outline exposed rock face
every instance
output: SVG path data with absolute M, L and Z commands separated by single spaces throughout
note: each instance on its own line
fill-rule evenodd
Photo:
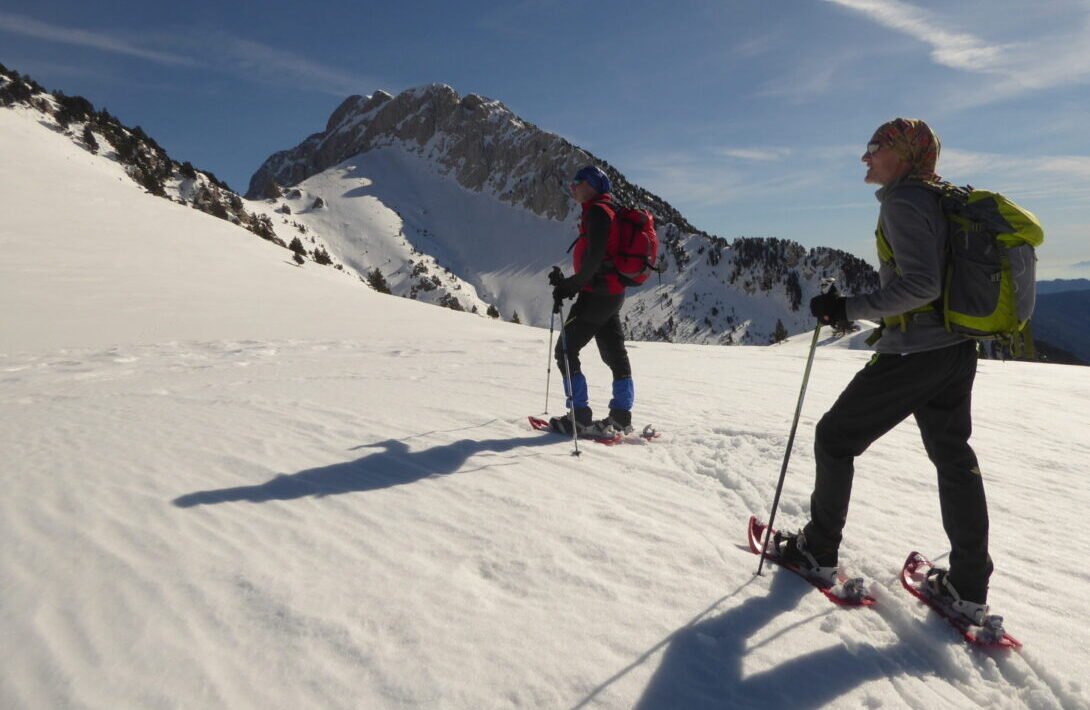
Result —
M 610 165 L 554 134 L 542 130 L 516 116 L 501 103 L 472 93 L 462 97 L 449 86 L 434 84 L 406 91 L 395 97 L 379 90 L 369 97 L 350 96 L 332 114 L 324 131 L 310 136 L 295 148 L 272 155 L 252 177 L 247 194 L 252 199 L 268 196 L 272 182 L 289 187 L 352 156 L 383 146 L 396 146 L 429 159 L 469 190 L 490 192 L 503 202 L 528 209 L 538 215 L 562 221 L 574 207 L 567 193 L 567 181 L 580 166 L 593 162 L 604 168 L 614 182 L 614 192 L 627 203 L 651 209 L 662 223 L 672 222 L 686 231 L 695 231 L 668 203 L 629 183 Z

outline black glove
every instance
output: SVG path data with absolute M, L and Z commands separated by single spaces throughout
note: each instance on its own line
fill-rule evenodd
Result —
M 550 286 L 556 287 L 563 279 L 563 274 L 559 266 L 554 266 L 552 270 L 548 275 L 548 279 Z
M 580 285 L 576 283 L 573 277 L 569 277 L 561 280 L 554 286 L 553 293 L 554 301 L 558 303 L 563 300 L 573 297 L 577 294 L 581 287 Z
M 821 294 L 813 298 L 810 303 L 810 311 L 822 325 L 834 325 L 848 322 L 846 314 L 846 298 L 839 296 L 833 291 L 828 293 Z

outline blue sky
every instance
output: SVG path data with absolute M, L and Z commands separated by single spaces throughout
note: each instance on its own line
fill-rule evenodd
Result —
M 949 179 L 1004 192 L 1039 215 L 1048 239 L 1040 253 L 1042 277 L 1090 276 L 1090 22 L 1090 0 L 924 2 L 920 0 L 675 0 L 664 2 L 533 0 L 482 3 L 477 1 L 159 3 L 6 0 L 0 12 L 0 62 L 34 77 L 48 88 L 84 96 L 131 124 L 140 125 L 175 157 L 211 171 L 240 191 L 264 158 L 323 128 L 331 111 L 349 94 L 400 90 L 434 81 L 501 100 L 523 118 L 590 150 L 677 207 L 697 226 L 724 237 L 775 236 L 847 249 L 872 261 L 876 203 L 858 157 L 875 126 L 896 115 L 928 119 L 944 143 L 938 171 Z

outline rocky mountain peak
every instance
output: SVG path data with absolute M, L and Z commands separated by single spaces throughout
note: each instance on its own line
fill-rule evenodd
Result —
M 352 95 L 345 99 L 334 111 L 328 119 L 325 131 L 327 133 L 335 129 L 344 119 L 348 115 L 362 112 L 362 107 L 368 103 L 370 97 L 366 97 L 359 95 Z
M 668 203 L 631 184 L 608 164 L 556 135 L 542 130 L 514 114 L 502 102 L 473 93 L 463 96 L 446 84 L 430 84 L 403 91 L 396 96 L 378 90 L 369 97 L 350 96 L 332 113 L 323 132 L 311 135 L 296 147 L 272 155 L 253 176 L 246 196 L 255 199 L 276 195 L 275 185 L 292 186 L 355 155 L 380 148 L 395 147 L 430 161 L 468 190 L 491 193 L 500 201 L 529 210 L 540 216 L 563 221 L 574 207 L 567 193 L 567 181 L 582 164 L 595 163 L 604 167 L 615 184 L 615 193 L 630 204 L 650 208 L 662 223 L 673 223 L 687 231 L 696 231 Z

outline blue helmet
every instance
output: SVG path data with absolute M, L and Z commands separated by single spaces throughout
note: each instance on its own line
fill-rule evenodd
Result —
M 600 169 L 593 165 L 587 165 L 579 170 L 574 177 L 572 182 L 577 182 L 584 181 L 599 193 L 611 193 L 611 183 L 607 175 Z

